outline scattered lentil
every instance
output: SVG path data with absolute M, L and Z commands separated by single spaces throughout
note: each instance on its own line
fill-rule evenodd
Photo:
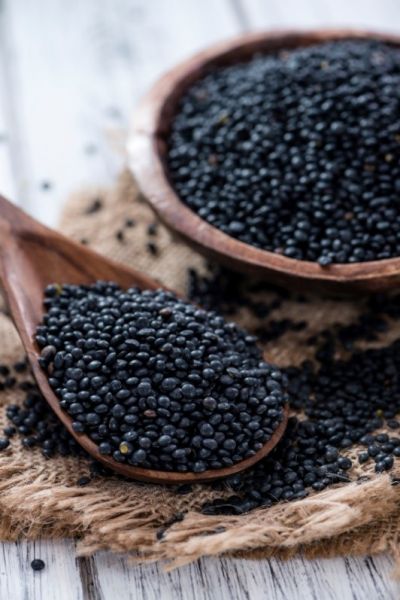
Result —
M 239 309 L 244 307 L 257 317 L 264 318 L 279 308 L 284 300 L 289 298 L 288 292 L 282 288 L 263 282 L 250 282 L 242 275 L 224 268 L 208 265 L 208 271 L 204 274 L 200 275 L 196 269 L 192 268 L 188 269 L 187 297 L 193 302 L 211 310 L 217 310 L 227 316 L 237 313 Z M 273 299 L 268 302 L 255 300 L 255 293 L 273 293 Z
M 154 223 L 149 224 L 147 229 L 147 233 L 149 236 L 153 236 L 157 235 L 158 223 L 156 222 L 152 222 Z
M 13 366 L 13 368 L 16 373 L 22 373 L 26 372 L 27 368 L 27 364 L 26 360 L 16 362 Z
M 0 451 L 1 451 L 5 449 L 9 446 L 9 440 L 5 438 L 0 438 Z
M 14 387 L 16 383 L 16 378 L 14 377 L 8 377 L 4 380 L 3 384 L 5 389 L 9 389 Z
M 179 522 L 183 521 L 184 517 L 184 513 L 179 512 L 181 513 L 176 513 L 170 517 L 156 533 L 156 538 L 159 540 L 163 539 L 164 536 L 166 531 L 172 526 L 176 523 Z
M 93 143 L 88 143 L 84 146 L 84 150 L 85 154 L 89 155 L 93 155 L 97 153 L 98 151 L 98 147 Z
M 26 382 L 28 384 L 25 398 L 22 405 L 10 404 L 6 407 L 6 415 L 12 424 L 3 430 L 4 435 L 10 438 L 17 432 L 21 436 L 23 446 L 27 448 L 39 447 L 46 458 L 58 455 L 64 456 L 71 455 L 77 456 L 86 455 L 56 416 L 42 396 L 37 387 L 33 384 Z M 0 450 L 9 446 L 9 439 L 1 439 L 0 444 Z
M 89 484 L 91 480 L 90 477 L 84 476 L 83 476 L 78 479 L 77 484 L 78 486 L 83 487 Z
M 152 256 L 156 256 L 159 254 L 159 250 L 157 245 L 153 242 L 148 242 L 146 245 L 147 250 Z
M 96 213 L 102 209 L 103 207 L 103 202 L 101 198 L 94 198 L 92 202 L 86 210 L 85 213 L 89 215 L 92 214 Z
M 31 563 L 31 568 L 35 571 L 40 571 L 44 569 L 45 567 L 45 562 L 41 559 L 33 559 Z
M 6 365 L 1 364 L 0 367 L 0 376 L 5 377 L 7 377 L 10 373 L 10 368 Z

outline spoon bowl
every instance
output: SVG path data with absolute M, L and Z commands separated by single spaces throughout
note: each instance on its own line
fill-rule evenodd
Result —
M 313 44 L 350 38 L 379 40 L 400 47 L 400 36 L 352 30 L 319 30 L 315 31 L 282 31 L 244 35 L 236 39 L 215 45 L 177 66 L 163 76 L 143 98 L 134 114 L 132 131 L 128 145 L 131 169 L 143 194 L 168 227 L 205 255 L 231 268 L 247 273 L 253 273 L 275 283 L 298 290 L 325 292 L 342 295 L 357 292 L 372 292 L 397 287 L 400 282 L 400 257 L 375 261 L 346 264 L 334 264 L 323 268 L 317 263 L 293 259 L 249 245 L 229 236 L 206 222 L 181 201 L 169 178 L 167 163 L 167 141 L 172 119 L 177 111 L 180 98 L 189 87 L 213 68 L 246 61 L 256 53 L 269 53 L 281 50 L 308 46 Z
M 112 261 L 42 225 L 0 196 L 0 280 L 10 312 L 22 341 L 36 381 L 44 398 L 78 443 L 94 458 L 107 467 L 125 476 L 142 481 L 166 484 L 188 483 L 213 480 L 240 472 L 254 464 L 264 457 L 276 446 L 283 434 L 287 423 L 288 410 L 285 406 L 283 419 L 268 442 L 254 455 L 227 468 L 211 470 L 200 473 L 151 470 L 119 463 L 110 457 L 100 454 L 98 447 L 86 434 L 78 433 L 73 430 L 71 417 L 61 408 L 59 401 L 48 382 L 47 376 L 39 364 L 40 350 L 35 340 L 36 327 L 42 322 L 45 311 L 43 306 L 44 290 L 50 283 L 91 284 L 98 280 L 114 281 L 122 288 L 136 287 L 153 290 L 162 287 L 159 283 L 139 272 Z

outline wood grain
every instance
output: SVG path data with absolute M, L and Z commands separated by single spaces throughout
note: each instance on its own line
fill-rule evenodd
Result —
M 232 35 L 238 32 L 236 17 L 229 8 L 229 0 L 204 0 L 200 2 L 175 0 L 135 0 L 76 0 L 66 3 L 61 0 L 41 0 L 41 10 L 33 0 L 3 0 L 3 19 L 7 42 L 4 52 L 5 73 L 12 86 L 7 85 L 4 95 L 16 117 L 9 123 L 11 140 L 15 148 L 14 159 L 18 185 L 18 201 L 46 224 L 55 225 L 60 204 L 81 185 L 102 185 L 111 181 L 123 166 L 125 159 L 124 139 L 133 106 L 150 82 L 164 70 L 206 44 L 214 42 L 222 35 Z M 46 181 L 51 185 L 47 190 L 41 186 Z
M 380 40 L 400 47 L 400 36 L 348 29 L 318 29 L 314 30 L 281 30 L 262 33 L 249 33 L 227 42 L 218 43 L 178 65 L 161 77 L 142 99 L 134 115 L 132 131 L 128 143 L 131 168 L 144 196 L 167 226 L 208 258 L 245 273 L 253 273 L 275 283 L 298 290 L 313 290 L 330 293 L 371 292 L 396 288 L 400 283 L 400 258 L 350 264 L 334 264 L 324 268 L 315 262 L 297 260 L 252 246 L 227 235 L 201 218 L 182 201 L 175 190 L 168 171 L 167 160 L 168 139 L 171 123 L 178 109 L 179 101 L 186 90 L 212 68 L 228 65 L 247 60 L 256 53 L 268 53 L 283 49 L 302 47 L 317 43 L 351 38 Z
M 75 545 L 73 541 L 67 540 L 59 543 L 43 540 L 33 542 L 3 543 L 0 548 L 0 598 L 6 600 L 85 600 L 75 559 Z M 34 572 L 29 564 L 35 558 L 41 558 L 45 563 L 45 569 L 39 572 Z
M 128 558 L 103 552 L 97 554 L 95 558 L 75 558 L 75 547 L 73 541 L 58 541 L 24 542 L 2 544 L 0 551 L 0 587 L 2 600 L 140 600 L 264 600 L 357 600 L 397 600 L 400 594 L 399 585 L 390 575 L 394 564 L 386 557 L 377 557 L 373 560 L 361 558 L 308 561 L 299 557 L 286 562 L 273 559 L 261 562 L 226 558 L 206 558 L 177 570 L 166 572 L 161 565 L 154 564 L 140 565 L 130 563 Z M 47 564 L 42 572 L 33 572 L 29 564 L 33 557 L 41 557 Z

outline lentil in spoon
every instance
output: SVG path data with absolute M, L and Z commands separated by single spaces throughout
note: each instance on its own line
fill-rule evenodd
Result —
M 226 468 L 255 455 L 271 438 L 283 419 L 286 401 L 285 378 L 279 370 L 263 361 L 256 339 L 214 312 L 203 310 L 163 290 L 122 289 L 113 282 L 100 282 L 90 285 L 53 285 L 46 288 L 45 299 L 46 314 L 37 330 L 36 339 L 41 349 L 40 363 L 48 374 L 50 384 L 60 401 L 60 405 L 73 419 L 72 427 L 77 432 L 86 434 L 97 444 L 101 454 L 111 456 L 115 461 L 135 466 L 166 471 L 203 473 L 208 470 Z

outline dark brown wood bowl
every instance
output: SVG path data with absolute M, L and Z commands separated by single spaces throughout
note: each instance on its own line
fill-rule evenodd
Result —
M 255 274 L 273 282 L 291 288 L 338 294 L 387 290 L 400 285 L 400 257 L 376 261 L 347 264 L 338 264 L 322 267 L 314 262 L 293 259 L 253 247 L 225 234 L 202 219 L 181 201 L 169 179 L 166 157 L 167 147 L 166 141 L 172 119 L 176 113 L 179 100 L 186 89 L 208 72 L 210 68 L 248 60 L 257 52 L 275 52 L 279 50 L 307 46 L 317 43 L 351 38 L 379 40 L 400 47 L 400 36 L 365 31 L 345 30 L 318 30 L 314 31 L 281 31 L 247 34 L 233 40 L 217 44 L 182 63 L 163 76 L 142 99 L 133 117 L 133 126 L 128 144 L 131 169 L 144 196 L 150 203 L 166 225 L 207 257 L 235 270 Z

